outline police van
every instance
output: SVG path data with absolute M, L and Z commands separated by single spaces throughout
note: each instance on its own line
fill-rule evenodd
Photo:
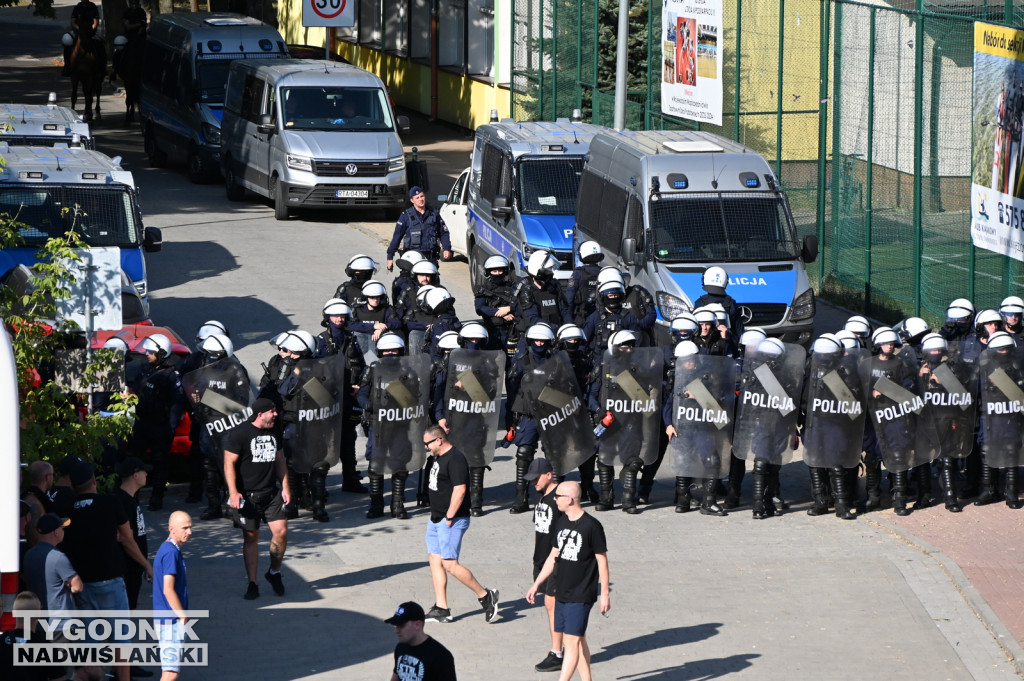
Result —
M 405 207 L 407 188 L 405 157 L 399 131 L 409 131 L 408 118 L 394 115 L 384 83 L 374 74 L 354 66 L 329 61 L 288 59 L 271 61 L 237 60 L 230 69 L 222 126 L 223 166 L 228 199 L 243 199 L 245 188 L 274 201 L 276 219 L 287 219 L 292 208 L 385 208 L 396 218 Z
M 668 325 L 674 317 L 693 308 L 693 302 L 703 294 L 703 274 L 709 266 L 721 266 L 730 277 L 726 292 L 738 303 L 745 326 L 758 326 L 784 341 L 808 345 L 812 336 L 815 300 L 804 266 L 818 257 L 817 237 L 807 236 L 799 243 L 788 202 L 768 162 L 753 150 L 731 140 L 701 131 L 604 131 L 593 138 L 580 186 L 576 219 L 576 240 L 594 239 L 603 247 L 608 265 L 617 265 L 655 296 L 658 313 L 657 335 L 660 342 L 668 342 Z
M 484 280 L 483 263 L 492 255 L 505 256 L 519 270 L 525 272 L 526 263 L 533 252 L 542 249 L 550 252 L 562 263 L 554 277 L 568 280 L 574 267 L 573 236 L 579 182 L 592 137 L 607 128 L 580 122 L 577 111 L 573 119 L 561 118 L 553 122 L 518 122 L 508 119 L 498 122 L 495 113 L 491 123 L 480 126 L 476 132 L 468 185 L 468 230 L 467 235 L 471 280 L 474 287 Z
M 228 13 L 195 12 L 160 14 L 150 23 L 143 58 L 140 95 L 140 113 L 146 153 L 153 167 L 164 167 L 170 155 L 184 158 L 189 179 L 194 182 L 208 181 L 219 177 L 221 162 L 220 129 L 228 72 L 231 62 L 240 59 L 271 59 L 288 57 L 285 41 L 274 28 L 250 17 Z
M 6 161 L 0 171 L 0 214 L 14 219 L 19 225 L 20 246 L 0 250 L 0 272 L 7 272 L 18 264 L 35 265 L 35 252 L 50 238 L 63 236 L 67 231 L 76 230 L 89 247 L 119 247 L 122 270 L 144 301 L 148 300 L 148 285 L 144 252 L 158 252 L 162 245 L 162 231 L 153 227 L 144 227 L 132 174 L 121 167 L 119 156 L 112 159 L 97 151 L 60 144 L 50 147 L 12 147 L 0 141 L 0 156 Z
M 28 104 L 0 104 L 0 140 L 11 146 L 48 146 L 59 143 L 80 146 L 89 149 L 95 149 L 95 143 L 88 124 L 72 109 L 56 106 L 56 93 L 50 93 L 48 103 L 44 105 Z

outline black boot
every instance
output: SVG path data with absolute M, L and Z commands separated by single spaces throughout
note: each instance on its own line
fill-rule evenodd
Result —
M 417 507 L 429 507 L 429 501 L 428 482 L 429 474 L 435 460 L 434 456 L 427 456 L 424 465 L 419 471 L 417 492 L 416 501 Z
M 881 468 L 877 461 L 873 463 L 866 462 L 865 483 L 867 500 L 866 507 L 866 511 L 874 511 L 879 509 L 881 505 Z
M 531 445 L 523 445 L 518 447 L 516 457 L 515 499 L 509 513 L 518 514 L 526 512 L 530 510 L 529 498 L 529 484 L 525 477 L 532 462 L 536 451 L 536 447 Z
M 998 469 L 989 467 L 983 463 L 980 476 L 980 492 L 977 498 L 974 502 L 974 505 L 981 506 L 990 504 L 1001 500 L 996 488 L 998 480 Z
M 409 517 L 404 505 L 405 499 L 405 484 L 408 476 L 408 472 L 402 471 L 393 474 L 391 480 L 392 484 L 391 505 L 390 509 L 392 518 L 405 519 Z
M 597 462 L 597 468 L 599 479 L 600 488 L 599 499 L 595 506 L 595 511 L 608 511 L 614 509 L 614 470 L 612 466 L 607 466 Z
M 635 460 L 632 460 L 624 466 L 621 471 L 622 494 L 621 509 L 628 514 L 635 514 L 639 513 L 636 503 L 637 487 L 637 475 L 639 466 L 634 463 Z
M 315 465 L 309 476 L 309 487 L 311 496 L 312 516 L 313 520 L 320 522 L 326 522 L 330 519 L 325 509 L 326 501 L 326 478 L 328 473 L 329 467 L 326 462 L 322 462 Z
M 368 493 L 368 488 L 361 483 L 359 472 L 354 473 L 343 476 L 343 481 L 341 487 L 341 491 L 350 493 L 363 494 Z
M 769 475 L 767 462 L 762 460 L 755 460 L 753 472 L 753 502 L 752 517 L 759 520 L 767 518 L 775 513 L 770 512 L 766 502 Z
M 384 514 L 383 487 L 384 476 L 370 472 L 369 475 L 369 496 L 370 502 L 366 517 L 369 519 L 381 518 Z
M 681 477 L 677 476 L 675 479 L 675 498 L 674 500 L 676 513 L 688 513 L 691 509 L 691 502 L 690 487 L 692 483 L 692 478 L 686 477 Z
M 736 508 L 739 504 L 741 494 L 742 482 L 745 474 L 746 466 L 746 461 L 731 454 L 726 496 L 722 506 L 726 509 L 731 509 Z
M 789 505 L 781 496 L 781 487 L 780 478 L 781 464 L 770 464 L 768 471 L 768 486 L 766 490 L 766 507 L 770 512 L 771 515 L 782 515 L 782 511 L 788 509 Z
M 917 490 L 917 499 L 913 506 L 913 510 L 921 510 L 929 507 L 933 505 L 932 498 L 932 478 L 931 463 L 919 465 L 913 469 Z
M 580 475 L 582 494 L 583 498 L 595 505 L 599 499 L 599 494 L 597 489 L 594 485 L 596 454 L 578 467 Z
M 836 517 L 846 520 L 857 518 L 851 511 L 851 490 L 847 484 L 846 469 L 837 466 L 829 469 L 829 475 L 835 499 L 835 513 Z
M 703 484 L 704 490 L 704 494 L 700 508 L 700 513 L 704 515 L 719 516 L 727 516 L 726 511 L 717 503 L 716 494 L 716 487 L 719 481 L 713 478 L 705 480 Z
M 468 490 L 470 501 L 470 512 L 472 517 L 478 517 L 483 515 L 482 507 L 483 501 L 484 478 L 486 467 L 470 467 Z
M 906 507 L 907 501 L 907 489 L 908 471 L 902 471 L 897 473 L 892 473 L 892 480 L 893 490 L 892 494 L 893 502 L 893 508 L 897 516 L 908 516 L 911 511 Z
M 1014 466 L 1006 469 L 1005 476 L 1005 502 L 1008 507 L 1012 509 L 1020 509 L 1024 503 L 1019 499 L 1018 492 L 1018 468 Z
M 203 462 L 204 472 L 204 491 L 207 502 L 207 507 L 200 515 L 200 520 L 209 520 L 223 518 L 221 488 L 221 475 L 217 462 L 208 456 Z
M 812 503 L 811 507 L 807 510 L 807 514 L 811 516 L 820 516 L 828 514 L 829 510 L 829 505 L 827 499 L 826 482 L 826 469 L 818 467 L 808 467 L 811 483 Z

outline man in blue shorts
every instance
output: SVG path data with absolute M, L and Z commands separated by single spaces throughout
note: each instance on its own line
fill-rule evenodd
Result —
M 183 635 L 182 627 L 186 626 L 189 603 L 185 562 L 180 547 L 192 536 L 192 518 L 184 511 L 174 511 L 168 521 L 169 536 L 159 549 L 154 562 L 153 591 L 153 610 L 174 616 L 157 617 L 155 621 L 160 633 L 160 648 L 162 672 L 161 681 L 176 681 L 180 671 L 181 646 Z
M 424 432 L 424 445 L 435 460 L 429 471 L 428 493 L 431 513 L 426 535 L 429 562 L 435 594 L 435 604 L 426 615 L 426 622 L 453 622 L 446 595 L 447 577 L 449 573 L 476 594 L 488 623 L 496 619 L 498 608 L 498 590 L 483 588 L 470 571 L 458 561 L 463 536 L 470 525 L 470 509 L 467 491 L 469 468 L 466 456 L 449 442 L 445 430 L 435 424 Z
M 545 581 L 555 570 L 556 560 L 559 566 L 556 574 L 555 632 L 562 633 L 564 653 L 559 681 L 568 681 L 579 668 L 581 681 L 590 681 L 590 651 L 585 638 L 590 612 L 595 602 L 600 600 L 600 612 L 605 615 L 610 609 L 609 570 L 605 535 L 602 524 L 580 508 L 581 488 L 577 482 L 563 482 L 556 488 L 554 496 L 558 509 L 564 514 L 555 521 L 552 533 L 552 550 L 526 597 L 531 605 Z

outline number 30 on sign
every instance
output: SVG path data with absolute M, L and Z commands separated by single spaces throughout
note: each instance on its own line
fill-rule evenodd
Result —
M 354 10 L 355 0 L 303 0 L 303 14 L 302 23 L 304 27 L 354 27 Z

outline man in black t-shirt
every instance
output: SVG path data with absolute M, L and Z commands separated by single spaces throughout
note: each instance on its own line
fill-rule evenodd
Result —
M 118 463 L 116 471 L 121 479 L 121 484 L 113 493 L 125 511 L 134 541 L 142 555 L 148 557 L 148 545 L 145 520 L 138 498 L 138 491 L 146 485 L 148 475 L 154 468 L 150 465 L 145 463 L 137 457 L 131 456 Z M 131 610 L 137 609 L 139 591 L 141 587 L 143 572 L 141 565 L 130 559 L 125 550 L 125 585 Z
M 526 596 L 528 602 L 532 604 L 544 581 L 554 573 L 556 560 L 558 564 L 556 579 L 555 631 L 563 634 L 564 656 L 560 678 L 569 679 L 579 667 L 581 678 L 590 678 L 590 652 L 585 637 L 590 612 L 600 593 L 600 612 L 605 615 L 610 609 L 610 594 L 606 539 L 602 525 L 594 518 L 583 511 L 580 505 L 581 489 L 577 482 L 563 482 L 556 487 L 554 497 L 559 509 L 565 514 L 555 522 L 551 536 L 552 548 L 544 565 Z
M 554 496 L 557 485 L 554 479 L 553 468 L 547 459 L 537 458 L 532 461 L 524 479 L 532 483 L 541 496 L 534 509 L 535 543 L 533 558 L 533 578 L 537 578 L 551 552 L 551 533 L 556 522 L 563 514 L 558 508 Z M 562 634 L 554 629 L 554 615 L 556 599 L 556 572 L 544 581 L 538 591 L 544 594 L 544 604 L 547 611 L 551 643 L 551 648 L 546 658 L 535 666 L 536 671 L 560 671 L 563 661 Z
M 453 622 L 447 600 L 446 591 L 448 574 L 452 575 L 476 594 L 484 612 L 485 620 L 490 623 L 496 619 L 498 607 L 498 590 L 483 588 L 470 571 L 458 561 L 463 536 L 470 525 L 470 511 L 467 490 L 469 468 L 466 456 L 449 442 L 445 430 L 435 424 L 424 432 L 424 444 L 434 461 L 429 471 L 428 491 L 431 515 L 426 534 L 428 556 L 435 593 L 435 604 L 426 616 L 426 621 L 439 622 Z
M 385 624 L 393 625 L 398 642 L 394 651 L 395 662 L 391 681 L 457 681 L 453 656 L 443 645 L 423 632 L 425 615 L 421 606 L 414 602 L 407 602 L 398 606 L 393 616 L 385 620 Z
M 274 427 L 278 411 L 274 402 L 267 398 L 258 398 L 253 405 L 253 413 L 250 420 L 235 427 L 224 436 L 224 472 L 233 519 L 243 532 L 243 557 L 248 578 L 248 586 L 244 598 L 251 601 L 259 596 L 259 588 L 257 583 L 258 545 L 260 521 L 266 522 L 272 534 L 270 545 L 270 568 L 264 576 L 278 596 L 285 592 L 280 571 L 287 543 L 287 519 L 285 507 L 290 501 L 286 463 Z

